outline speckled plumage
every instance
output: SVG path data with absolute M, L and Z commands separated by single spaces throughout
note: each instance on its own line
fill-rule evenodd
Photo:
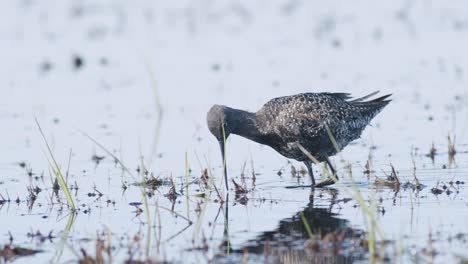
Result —
M 222 124 L 224 124 L 224 131 L 226 138 L 232 133 L 271 147 L 284 156 L 290 158 L 305 162 L 314 183 L 309 158 L 299 149 L 299 144 L 320 161 L 326 161 L 334 172 L 327 158 L 336 154 L 336 148 L 334 147 L 327 131 L 327 126 L 336 140 L 339 149 L 343 149 L 352 141 L 360 137 L 361 133 L 369 123 L 390 101 L 387 95 L 371 100 L 365 100 L 378 92 L 353 100 L 348 93 L 306 93 L 276 98 L 271 100 L 265 104 L 257 112 L 253 113 L 218 105 L 213 106 L 208 113 L 207 118 L 208 126 L 211 132 L 221 143 L 223 139 L 222 132 Z

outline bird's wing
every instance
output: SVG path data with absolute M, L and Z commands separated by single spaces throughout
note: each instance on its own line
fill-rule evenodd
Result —
M 374 95 L 374 93 L 351 101 L 349 94 L 343 93 L 307 93 L 296 95 L 276 98 L 266 103 L 256 114 L 256 119 L 260 132 L 267 137 L 279 142 L 281 146 L 300 143 L 310 150 L 321 149 L 329 149 L 331 144 L 329 131 L 333 136 L 340 149 L 347 145 L 349 142 L 359 137 L 362 131 L 370 121 L 390 100 L 386 99 L 391 95 L 387 95 L 368 101 L 363 101 Z
M 348 94 L 341 93 L 337 94 L 323 93 L 316 94 L 308 93 L 276 98 L 266 103 L 257 113 L 257 121 L 264 134 L 279 136 L 286 142 L 293 142 L 299 139 L 312 139 L 323 134 L 327 126 L 331 128 L 335 126 L 341 115 L 339 111 L 330 105 L 332 101 L 338 100 L 343 101 L 349 98 Z

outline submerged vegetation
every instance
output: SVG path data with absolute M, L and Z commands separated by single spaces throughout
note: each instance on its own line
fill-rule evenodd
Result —
M 50 157 L 49 164 L 53 174 L 56 178 L 55 179 L 63 192 L 67 202 L 68 206 L 72 212 L 73 213 L 76 209 L 75 205 L 70 193 L 67 183 L 64 178 L 60 168 L 55 158 L 43 132 L 41 127 L 40 127 L 39 123 L 36 118 L 36 123 L 38 127 L 40 133 L 45 143 L 47 148 L 48 154 Z

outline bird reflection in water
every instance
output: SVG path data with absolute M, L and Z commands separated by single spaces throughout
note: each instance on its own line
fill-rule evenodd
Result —
M 225 214 L 225 239 L 221 247 L 223 252 L 214 259 L 225 263 L 243 262 L 286 263 L 353 263 L 358 260 L 363 260 L 367 252 L 367 244 L 364 231 L 351 227 L 349 221 L 339 217 L 339 214 L 332 212 L 334 207 L 347 200 L 337 200 L 338 191 L 334 189 L 321 190 L 321 196 L 325 191 L 331 196 L 329 208 L 314 206 L 314 191 L 311 192 L 309 202 L 304 209 L 298 212 L 291 217 L 281 220 L 276 229 L 262 233 L 242 245 L 232 245 L 229 241 L 229 216 Z M 228 203 L 226 203 L 225 213 L 228 212 Z

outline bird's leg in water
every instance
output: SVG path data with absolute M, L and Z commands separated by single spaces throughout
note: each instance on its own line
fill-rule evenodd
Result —
M 311 179 L 311 183 L 312 189 L 315 185 L 315 181 L 312 168 L 312 162 L 309 160 L 305 161 L 304 163 L 306 166 L 308 170 L 309 175 Z
M 315 187 L 323 187 L 331 185 L 335 183 L 334 179 L 331 178 L 331 177 L 327 177 L 329 178 L 315 185 Z M 325 160 L 331 171 L 334 177 L 338 180 L 338 175 L 337 177 L 336 172 L 328 158 L 327 156 L 325 159 Z
M 335 170 L 330 161 L 327 156 L 326 158 L 326 162 L 329 167 L 331 171 L 333 176 L 338 180 L 338 175 L 337 175 Z
M 309 201 L 312 208 L 313 208 L 314 201 L 315 189 L 312 187 L 314 186 L 312 186 L 309 196 Z

